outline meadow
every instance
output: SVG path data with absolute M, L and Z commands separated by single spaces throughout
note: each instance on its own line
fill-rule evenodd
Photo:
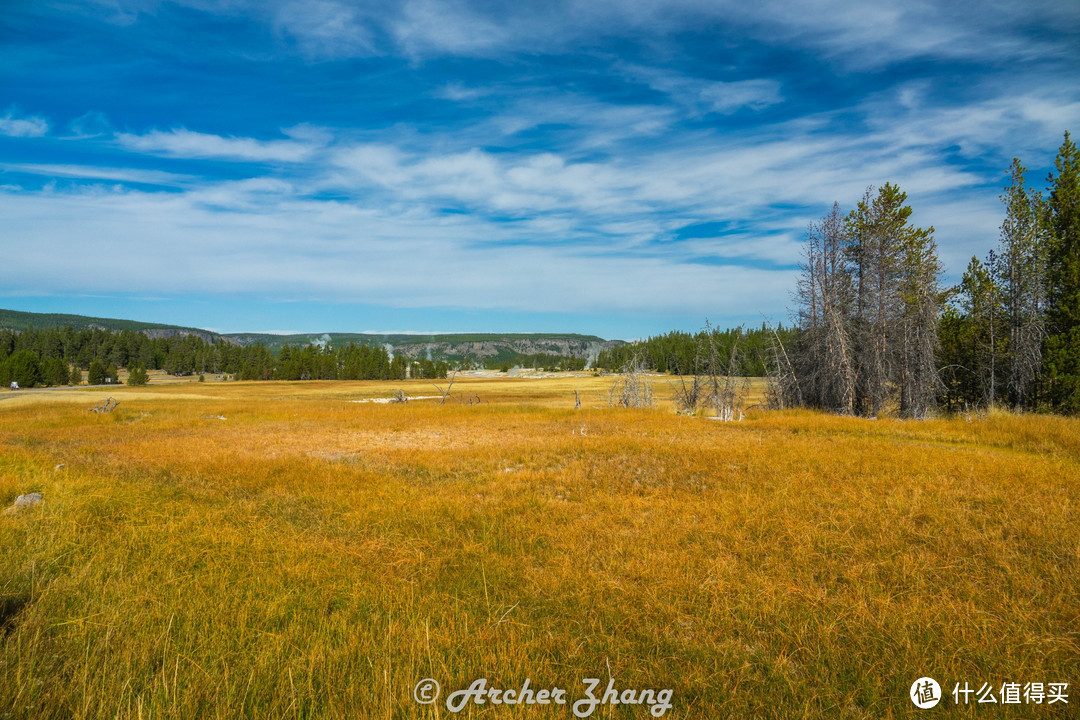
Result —
M 482 704 L 451 714 L 443 698 L 481 678 L 498 688 L 566 688 L 570 701 L 583 697 L 585 677 L 624 689 L 671 689 L 667 718 L 1055 718 L 1080 716 L 1080 419 L 1003 413 L 912 422 L 847 418 L 811 412 L 750 410 L 743 421 L 726 423 L 675 414 L 668 379 L 653 379 L 658 401 L 651 410 L 608 407 L 610 377 L 498 378 L 458 376 L 452 393 L 474 404 L 417 400 L 400 404 L 354 401 L 437 394 L 429 382 L 190 383 L 10 394 L 0 401 L 0 506 L 30 491 L 44 495 L 41 505 L 0 520 L 0 718 L 572 718 L 571 706 Z M 954 705 L 953 686 L 1013 683 L 1068 683 L 1069 703 Z M 938 679 L 946 696 L 935 710 L 918 710 L 907 693 L 922 675 Z M 661 707 L 598 705 L 591 717 L 649 718 Z M 443 691 L 436 704 L 418 704 L 413 689 L 425 677 L 439 681 Z M 87 412 L 109 394 L 121 402 L 111 414 Z

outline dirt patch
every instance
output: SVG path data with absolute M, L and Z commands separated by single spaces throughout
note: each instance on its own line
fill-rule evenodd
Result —
M 25 595 L 4 596 L 0 596 L 0 637 L 3 637 L 13 626 L 20 612 L 29 604 L 30 596 Z

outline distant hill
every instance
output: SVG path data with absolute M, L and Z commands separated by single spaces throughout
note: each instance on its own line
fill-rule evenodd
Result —
M 34 313 L 0 309 L 0 329 L 7 329 L 19 331 L 29 329 L 44 329 L 56 327 L 72 327 L 79 330 L 95 329 L 96 328 L 113 331 L 131 330 L 144 333 L 151 337 L 167 337 L 175 335 L 196 335 L 208 341 L 222 336 L 202 329 L 121 319 L 93 317 L 71 314 Z
M 519 356 L 540 355 L 569 356 L 583 358 L 595 357 L 602 350 L 621 345 L 623 341 L 608 341 L 598 336 L 544 333 L 530 334 L 498 333 L 440 334 L 424 335 L 402 334 L 318 333 L 282 335 L 235 333 L 224 335 L 225 338 L 243 345 L 261 343 L 275 352 L 285 345 L 327 344 L 336 347 L 351 343 L 370 346 L 385 346 L 394 353 L 417 359 L 425 358 L 437 361 L 457 361 L 468 357 L 478 361 L 510 362 Z
M 242 345 L 262 344 L 275 353 L 285 345 L 327 344 L 336 347 L 350 343 L 371 346 L 387 346 L 393 353 L 412 358 L 426 358 L 436 361 L 457 361 L 468 357 L 478 361 L 512 361 L 519 356 L 552 355 L 586 358 L 595 357 L 600 351 L 622 345 L 622 341 L 610 341 L 592 335 L 541 333 L 473 333 L 418 335 L 408 334 L 316 333 L 284 335 L 259 333 L 240 333 L 218 334 L 203 329 L 119 319 L 90 317 L 71 314 L 43 314 L 0 309 L 0 329 L 20 330 L 70 326 L 81 330 L 97 328 L 115 331 L 130 330 L 144 333 L 152 337 L 166 337 L 174 335 L 195 335 L 207 341 L 227 342 Z

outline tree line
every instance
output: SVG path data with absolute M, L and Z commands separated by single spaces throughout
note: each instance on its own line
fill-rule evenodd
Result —
M 724 357 L 723 370 L 742 377 L 761 377 L 767 375 L 769 355 L 778 337 L 783 341 L 790 339 L 792 332 L 782 326 L 771 328 L 764 324 L 759 328 L 738 327 L 729 329 L 713 329 L 707 322 L 706 328 L 694 333 L 675 331 L 600 351 L 594 363 L 595 367 L 615 372 L 639 363 L 645 368 L 653 371 L 687 376 L 708 374 L 717 356 Z
M 1015 158 L 1002 199 L 1006 210 L 997 245 L 983 261 L 973 256 L 958 287 L 943 288 L 933 228 L 913 227 L 905 194 L 892 184 L 869 189 L 856 207 L 845 214 L 836 203 L 828 214 L 809 226 L 796 294 L 797 333 L 780 366 L 773 368 L 783 400 L 846 414 L 873 416 L 894 409 L 900 416 L 921 418 L 934 409 L 1004 405 L 1017 409 L 1080 413 L 1080 155 L 1067 132 L 1044 195 L 1026 186 L 1024 166 Z
M 1067 132 L 1044 193 L 1029 188 L 1025 178 L 1027 169 L 1015 158 L 1009 170 L 1010 183 L 1001 197 L 1006 211 L 997 246 L 982 259 L 972 257 L 942 319 L 942 336 L 946 406 L 964 404 L 1003 405 L 1025 410 L 1046 409 L 1074 414 L 1080 411 L 1080 153 Z
M 84 370 L 88 384 L 118 383 L 120 368 L 126 368 L 138 381 L 145 380 L 146 370 L 162 370 L 173 375 L 226 374 L 242 380 L 295 380 L 318 379 L 361 380 L 445 377 L 449 369 L 447 363 L 392 355 L 385 347 L 350 344 L 340 347 L 309 345 L 301 347 L 285 345 L 276 355 L 261 344 L 242 346 L 224 341 L 209 341 L 194 335 L 176 335 L 152 338 L 138 331 L 80 330 L 64 328 L 0 330 L 0 382 L 5 387 L 13 381 L 25 388 L 82 383 Z

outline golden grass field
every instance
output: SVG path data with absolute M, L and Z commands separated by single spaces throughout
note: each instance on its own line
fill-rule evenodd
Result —
M 496 687 L 563 687 L 571 700 L 583 696 L 583 678 L 614 679 L 618 688 L 673 690 L 668 718 L 1080 718 L 1080 420 L 1007 414 L 913 422 L 843 418 L 806 411 L 751 411 L 743 422 L 724 423 L 674 414 L 667 379 L 655 379 L 657 406 L 649 411 L 607 408 L 608 378 L 504 379 L 459 377 L 452 390 L 481 403 L 355 403 L 403 389 L 410 395 L 435 395 L 430 382 L 186 383 L 133 388 L 14 393 L 0 400 L 0 505 L 32 491 L 45 495 L 41 506 L 0 519 L 0 718 L 572 718 L 571 707 L 473 705 L 454 716 L 441 699 L 483 677 Z M 955 706 L 951 694 L 955 683 L 1068 682 L 1069 704 Z M 918 710 L 907 697 L 911 683 L 922 675 L 937 678 L 947 696 L 936 709 Z M 444 692 L 435 705 L 417 704 L 412 689 L 423 678 L 436 678 Z M 591 717 L 650 718 L 648 707 L 600 705 Z M 110 393 L 121 403 L 110 415 L 86 412 Z M 573 410 L 573 390 L 581 390 L 582 410 Z

